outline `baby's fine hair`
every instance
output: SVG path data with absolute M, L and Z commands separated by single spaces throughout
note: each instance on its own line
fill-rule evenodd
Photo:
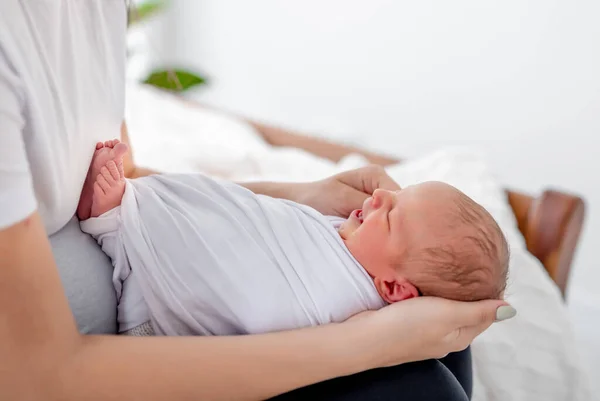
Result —
M 508 244 L 505 237 L 497 223 L 487 210 L 457 189 L 444 224 L 448 224 L 448 228 L 452 234 L 450 240 L 446 237 L 438 246 L 420 249 L 415 257 L 421 264 L 421 273 L 414 284 L 422 295 L 429 295 L 464 301 L 476 301 L 486 299 L 500 299 L 503 295 L 506 286 L 510 254 Z

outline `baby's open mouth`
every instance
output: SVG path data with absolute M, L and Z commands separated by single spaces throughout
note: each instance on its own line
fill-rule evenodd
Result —
M 362 224 L 364 220 L 363 219 L 363 213 L 361 209 L 356 209 L 354 213 L 355 213 L 355 217 L 357 218 L 360 223 L 361 224 Z

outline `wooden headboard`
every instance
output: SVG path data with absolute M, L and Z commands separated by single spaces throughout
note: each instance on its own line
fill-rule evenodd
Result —
M 537 198 L 513 191 L 507 191 L 508 200 L 517 219 L 519 228 L 525 239 L 529 252 L 540 260 L 550 276 L 558 286 L 564 296 L 566 291 L 571 265 L 583 224 L 585 209 L 584 201 L 580 197 L 554 190 L 546 190 Z

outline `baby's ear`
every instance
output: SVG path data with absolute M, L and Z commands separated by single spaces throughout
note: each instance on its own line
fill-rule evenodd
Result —
M 392 280 L 386 280 L 376 277 L 374 283 L 382 297 L 387 303 L 393 303 L 420 296 L 416 287 L 411 283 L 405 279 L 399 278 Z

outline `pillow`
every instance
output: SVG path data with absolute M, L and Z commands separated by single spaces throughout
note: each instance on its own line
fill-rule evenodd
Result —
M 271 147 L 253 127 L 241 120 L 213 109 L 200 107 L 186 103 L 165 92 L 149 86 L 132 83 L 127 86 L 126 119 L 135 161 L 137 165 L 158 171 L 178 173 L 201 172 L 218 177 L 239 180 L 247 180 L 266 179 L 284 181 L 293 181 L 317 179 L 341 171 L 345 167 L 294 148 Z
M 248 171 L 252 166 L 251 159 L 258 151 L 270 147 L 252 127 L 223 113 L 207 108 L 202 108 L 188 104 L 168 93 L 146 85 L 130 84 L 127 86 L 126 107 L 126 118 L 133 155 L 137 165 L 163 172 L 196 172 L 200 171 L 220 176 L 227 176 L 240 171 Z

